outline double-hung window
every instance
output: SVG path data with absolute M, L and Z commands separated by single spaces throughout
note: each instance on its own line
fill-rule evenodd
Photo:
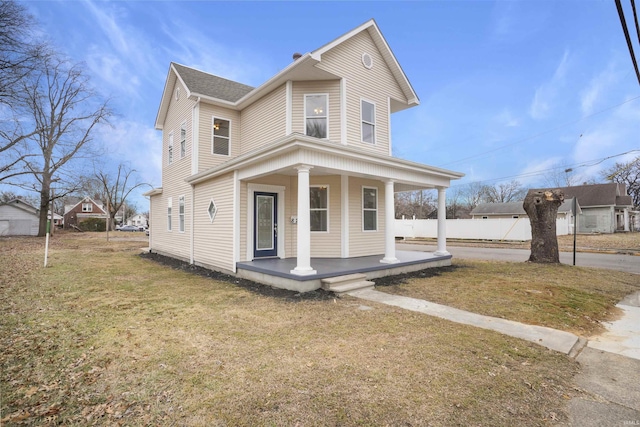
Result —
M 168 150 L 168 164 L 171 165 L 173 161 L 173 133 L 172 131 L 169 135 Z
M 324 94 L 309 94 L 305 96 L 305 133 L 306 135 L 318 138 L 328 138 L 328 95 Z
M 170 231 L 172 230 L 172 199 L 170 196 L 167 200 L 167 230 Z
M 310 230 L 317 232 L 324 232 L 328 231 L 328 186 L 310 186 Z
M 214 117 L 212 120 L 213 124 L 212 125 L 212 153 L 220 155 L 230 155 L 230 121 Z
M 185 229 L 185 196 L 180 196 L 179 199 L 179 231 L 184 233 Z
M 180 134 L 180 158 L 184 158 L 186 154 L 186 122 L 181 123 Z
M 377 209 L 378 189 L 374 187 L 363 187 L 362 194 L 363 220 L 363 231 L 377 231 Z
M 375 104 L 361 99 L 361 134 L 362 142 L 366 142 L 368 143 L 375 144 Z
M 82 212 L 92 212 L 92 203 L 83 203 L 82 206 Z

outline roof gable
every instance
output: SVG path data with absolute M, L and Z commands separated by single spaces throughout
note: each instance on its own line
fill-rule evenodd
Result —
M 21 199 L 15 199 L 2 203 L 0 203 L 0 206 L 10 206 L 22 210 L 31 214 L 37 215 L 39 210 Z
M 371 37 L 407 100 L 407 104 L 395 102 L 393 112 L 419 104 L 418 97 L 374 20 L 372 19 L 319 48 L 296 59 L 281 71 L 261 85 L 255 88 L 172 62 L 170 66 L 156 120 L 155 128 L 161 130 L 165 121 L 174 87 L 177 81 L 181 82 L 187 90 L 187 96 L 195 100 L 199 98 L 226 107 L 236 109 L 242 109 L 264 96 L 287 81 L 335 79 L 339 76 L 316 67 L 322 60 L 322 55 L 342 43 L 357 35 L 363 31 L 367 31 Z
M 69 209 L 65 209 L 65 215 L 70 212 L 83 203 L 91 203 L 98 208 L 100 212 L 96 212 L 99 213 L 106 214 L 106 212 L 101 205 L 89 197 L 84 197 L 86 198 L 83 198 Z M 97 213 L 92 211 L 91 213 Z
M 357 35 L 363 31 L 367 31 L 397 82 L 408 101 L 408 106 L 419 105 L 419 99 L 417 95 L 383 35 L 373 18 L 359 26 L 314 51 L 310 54 L 320 62 L 322 59 L 322 55 L 327 52 Z
M 571 198 L 576 197 L 582 207 L 599 206 L 617 206 L 624 202 L 631 201 L 626 199 L 626 187 L 624 184 L 612 183 L 606 183 L 602 184 L 594 184 L 557 188 L 565 193 L 565 198 Z

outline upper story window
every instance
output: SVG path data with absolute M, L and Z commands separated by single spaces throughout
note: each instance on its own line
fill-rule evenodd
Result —
M 309 136 L 320 138 L 328 138 L 328 94 L 314 94 L 312 95 L 305 95 L 305 134 Z
M 181 123 L 180 134 L 180 158 L 181 158 L 185 157 L 186 153 L 186 122 Z
M 328 186 L 310 186 L 310 230 L 313 231 L 324 232 L 328 231 Z
M 82 212 L 92 212 L 92 203 L 82 203 Z
M 230 155 L 230 121 L 213 117 L 212 122 L 213 122 L 212 129 L 212 153 L 222 155 Z
M 364 100 L 361 100 L 361 133 L 362 141 L 368 143 L 375 144 L 375 104 Z
M 169 165 L 172 164 L 173 160 L 173 133 L 172 131 L 169 135 L 168 152 L 168 163 Z
M 362 197 L 363 217 L 363 231 L 377 231 L 377 205 L 378 189 L 374 187 L 363 187 Z

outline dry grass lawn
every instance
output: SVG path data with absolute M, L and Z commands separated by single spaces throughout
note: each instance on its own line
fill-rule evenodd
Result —
M 0 424 L 4 425 L 146 425 L 223 426 L 414 425 L 534 426 L 566 423 L 565 401 L 577 392 L 570 383 L 578 365 L 567 357 L 523 341 L 388 306 L 368 305 L 351 298 L 333 300 L 320 292 L 304 298 L 291 294 L 287 298 L 268 296 L 237 285 L 166 267 L 138 256 L 141 241 L 106 241 L 103 234 L 59 234 L 52 239 L 48 269 L 42 268 L 43 238 L 0 238 Z M 472 263 L 442 274 L 437 282 L 452 276 L 460 294 L 479 299 L 490 281 L 512 283 L 510 300 L 539 301 L 542 294 L 524 292 L 531 274 L 550 280 L 559 272 L 552 267 L 542 267 L 534 272 L 503 266 L 491 273 Z M 620 284 L 602 290 L 609 302 L 600 302 L 602 311 L 610 311 L 614 299 L 628 285 Z M 599 295 L 592 291 L 572 300 L 579 311 Z M 411 289 L 434 286 L 435 280 L 417 278 Z

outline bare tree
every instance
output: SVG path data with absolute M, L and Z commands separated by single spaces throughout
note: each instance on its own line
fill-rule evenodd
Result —
M 523 200 L 526 194 L 526 191 L 518 181 L 514 180 L 509 182 L 501 183 L 495 186 L 485 186 L 484 191 L 484 200 L 488 203 L 505 203 L 514 201 Z
M 563 191 L 546 189 L 548 190 L 529 190 L 523 203 L 523 207 L 529 218 L 532 231 L 531 251 L 529 262 L 540 263 L 559 263 L 559 251 L 556 230 L 557 210 L 564 200 L 564 196 Z
M 20 167 L 22 161 L 33 155 L 28 149 L 28 140 L 40 130 L 30 124 L 26 130 L 23 118 L 25 112 L 26 100 L 22 91 L 23 83 L 32 77 L 42 58 L 50 54 L 45 43 L 33 41 L 35 22 L 23 6 L 12 0 L 0 0 L 0 111 L 2 112 L 0 122 L 0 178 L 0 182 L 21 175 L 30 173 L 25 169 Z
M 115 217 L 117 212 L 122 208 L 132 191 L 139 187 L 149 185 L 138 181 L 136 171 L 121 162 L 117 168 L 117 172 L 110 173 L 103 170 L 99 170 L 95 172 L 95 179 L 101 184 L 104 197 L 103 201 L 107 204 L 108 213 L 111 219 L 109 229 L 115 228 Z M 135 205 L 129 204 L 129 209 L 133 208 L 135 213 Z M 126 216 L 132 212 L 125 212 Z
M 562 167 L 562 168 L 551 171 L 545 174 L 544 181 L 545 186 L 550 188 L 565 187 L 575 186 L 580 184 L 578 177 L 575 175 L 575 171 L 569 167 Z
M 607 181 L 626 184 L 628 194 L 632 197 L 633 203 L 636 208 L 640 208 L 640 156 L 628 162 L 617 163 L 607 170 L 603 171 L 602 175 Z
M 463 202 L 470 211 L 474 209 L 479 203 L 483 203 L 485 200 L 485 195 L 487 192 L 487 186 L 482 184 L 478 182 L 471 182 L 460 189 L 459 194 Z
M 66 61 L 54 56 L 43 57 L 34 77 L 22 83 L 22 88 L 27 100 L 27 109 L 37 133 L 29 138 L 34 144 L 34 151 L 38 154 L 23 161 L 27 170 L 33 174 L 38 184 L 40 196 L 40 206 L 39 237 L 46 233 L 47 213 L 51 199 L 51 189 L 52 183 L 62 179 L 63 167 L 73 160 L 88 155 L 93 156 L 89 149 L 96 126 L 107 122 L 112 113 L 108 105 L 108 101 L 102 101 L 88 85 L 88 78 L 84 73 L 80 65 L 71 65 Z

